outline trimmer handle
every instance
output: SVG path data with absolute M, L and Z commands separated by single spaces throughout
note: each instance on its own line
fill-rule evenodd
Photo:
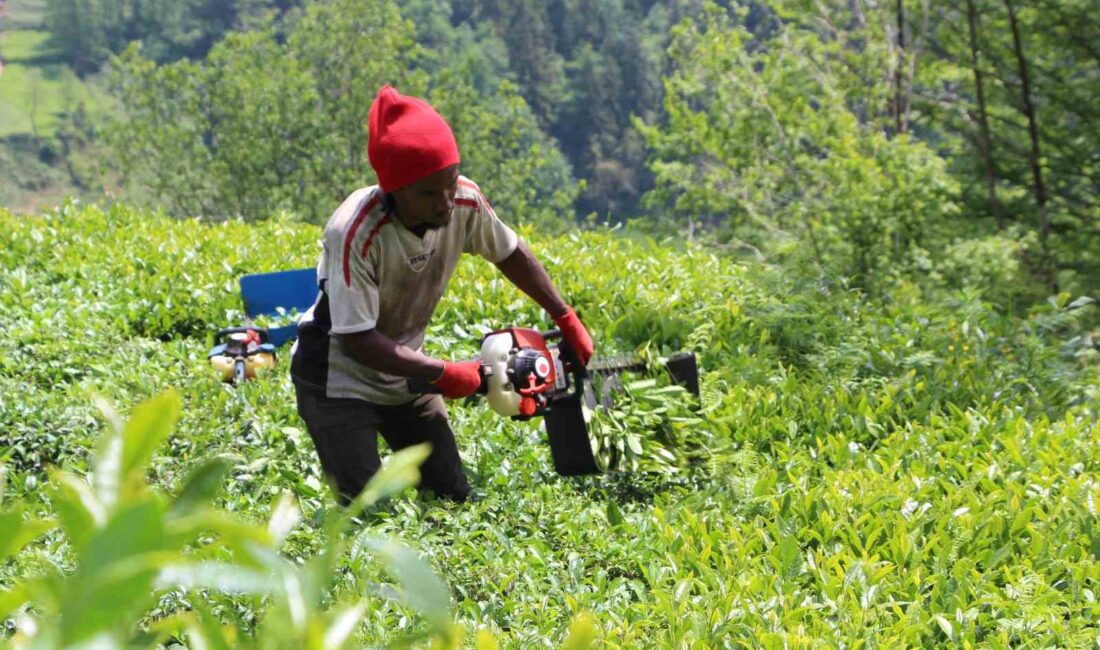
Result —
M 220 342 L 226 335 L 241 333 L 256 332 L 260 339 L 260 343 L 268 343 L 270 339 L 268 331 L 265 328 L 241 326 L 243 327 L 230 327 L 219 330 L 215 336 L 215 341 Z
M 580 362 L 575 352 L 568 342 L 563 338 L 557 345 L 559 355 L 562 360 L 562 364 L 565 371 L 571 375 L 572 392 L 579 398 L 583 396 L 584 391 L 585 381 L 589 376 L 586 366 Z M 558 337 L 562 336 L 560 330 L 554 330 Z

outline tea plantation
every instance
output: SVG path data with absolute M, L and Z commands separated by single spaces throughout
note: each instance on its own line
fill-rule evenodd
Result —
M 740 263 L 700 246 L 593 230 L 559 238 L 523 233 L 592 330 L 599 354 L 695 350 L 703 372 L 700 404 L 649 404 L 630 445 L 640 446 L 641 470 L 577 479 L 556 476 L 540 424 L 509 422 L 482 405 L 451 404 L 451 415 L 477 499 L 461 505 L 420 496 L 411 488 L 418 451 L 398 456 L 348 514 L 334 507 L 295 409 L 285 350 L 276 373 L 235 388 L 219 382 L 206 363 L 213 332 L 240 322 L 239 275 L 314 265 L 320 230 L 284 219 L 252 225 L 175 220 L 118 206 L 108 210 L 70 205 L 40 217 L 0 216 L 0 460 L 7 472 L 0 514 L 0 644 L 34 648 L 181 645 L 194 648 L 390 646 L 449 647 L 1081 648 L 1100 645 L 1100 481 L 1100 361 L 1088 332 L 1097 308 L 1088 297 L 1059 295 L 1022 317 L 1005 316 L 970 292 L 929 297 L 904 282 L 872 301 L 839 281 L 803 281 L 780 268 Z M 482 261 L 461 264 L 429 332 L 430 352 L 449 358 L 470 358 L 483 328 L 549 324 L 536 307 Z M 645 465 L 659 443 L 675 460 Z

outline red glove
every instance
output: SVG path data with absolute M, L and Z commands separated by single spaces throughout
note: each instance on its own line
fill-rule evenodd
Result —
M 480 369 L 481 365 L 480 361 L 473 360 L 461 362 L 444 362 L 443 371 L 439 378 L 430 383 L 440 388 L 444 397 L 451 399 L 456 399 L 471 396 L 477 391 L 481 383 Z
M 564 338 L 575 352 L 583 365 L 587 366 L 594 352 L 594 344 L 587 330 L 573 309 L 569 308 L 566 313 L 554 319 L 554 321 L 562 332 Z

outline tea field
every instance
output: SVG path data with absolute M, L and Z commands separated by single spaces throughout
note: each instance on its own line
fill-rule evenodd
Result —
M 606 443 L 629 448 L 640 469 L 570 480 L 555 475 L 540 425 L 502 420 L 484 405 L 451 404 L 451 415 L 476 498 L 465 505 L 435 500 L 411 489 L 420 449 L 398 455 L 348 513 L 328 495 L 294 402 L 285 352 L 275 373 L 236 388 L 220 383 L 205 361 L 214 331 L 241 320 L 237 280 L 242 274 L 314 265 L 320 229 L 283 218 L 256 224 L 179 221 L 117 205 L 107 210 L 70 204 L 35 218 L 0 213 L 0 457 L 6 473 L 0 516 L 0 644 L 15 647 L 168 647 L 787 648 L 1079 648 L 1100 646 L 1100 424 L 1100 358 L 1094 345 L 1097 305 L 1087 296 L 1057 295 L 1022 317 L 1004 315 L 973 292 L 925 294 L 904 281 L 873 301 L 838 280 L 806 280 L 784 268 L 738 262 L 701 246 L 600 230 L 555 237 L 523 232 L 562 290 L 588 323 L 600 354 L 697 352 L 702 370 L 702 398 L 694 405 L 640 395 Z M 483 328 L 550 324 L 537 308 L 482 261 L 461 264 L 429 332 L 430 352 L 449 358 L 470 358 Z

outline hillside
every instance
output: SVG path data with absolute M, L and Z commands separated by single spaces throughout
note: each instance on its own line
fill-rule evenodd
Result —
M 451 417 L 478 500 L 462 505 L 420 498 L 408 490 L 369 511 L 349 537 L 395 539 L 420 553 L 447 587 L 451 618 L 481 647 L 521 648 L 562 643 L 572 622 L 576 640 L 589 622 L 606 647 L 881 646 L 1081 647 L 1098 638 L 1100 539 L 1095 503 L 1100 494 L 1100 364 L 1083 325 L 1097 307 L 1080 296 L 1058 295 L 1020 319 L 1001 315 L 972 292 L 923 297 L 914 286 L 898 283 L 884 300 L 872 301 L 838 283 L 802 281 L 789 269 L 743 264 L 703 247 L 600 230 L 552 238 L 530 229 L 524 235 L 590 326 L 600 353 L 694 349 L 704 370 L 701 411 L 670 448 L 680 461 L 677 470 L 567 479 L 556 476 L 538 423 L 511 423 L 481 405 L 451 404 Z M 123 411 L 172 387 L 181 398 L 179 423 L 152 455 L 148 478 L 157 489 L 176 493 L 189 472 L 218 454 L 229 458 L 217 510 L 262 528 L 283 492 L 294 496 L 304 517 L 290 522 L 282 553 L 303 568 L 332 542 L 324 523 L 333 506 L 296 410 L 284 350 L 276 373 L 234 389 L 217 381 L 204 359 L 213 332 L 240 318 L 236 281 L 242 274 L 312 265 L 317 251 L 318 227 L 278 219 L 251 225 L 177 220 L 116 205 L 107 211 L 70 204 L 53 213 L 19 218 L 0 212 L 0 458 L 8 470 L 4 511 L 52 518 L 60 498 L 58 467 L 83 475 L 106 426 L 92 396 L 104 396 Z M 333 587 L 316 601 L 332 613 L 356 603 L 355 645 L 374 645 L 444 630 L 430 598 L 390 587 L 394 554 L 370 545 L 334 558 Z M 469 358 L 480 327 L 548 324 L 543 315 L 481 261 L 463 263 L 429 330 L 430 351 L 448 358 Z M 250 635 L 280 624 L 285 584 L 267 600 L 210 589 L 159 589 L 141 627 L 160 639 L 203 612 Z M 88 560 L 59 528 L 0 567 L 0 617 L 22 602 L 9 591 L 34 574 Z M 223 535 L 224 548 L 207 536 L 187 549 L 190 556 L 233 562 L 232 540 Z M 28 634 L 23 621 L 0 634 L 9 643 Z M 101 633 L 132 633 L 133 618 Z M 65 604 L 40 601 L 31 618 Z M 655 432 L 637 430 L 648 446 Z
M 0 204 L 13 211 L 28 213 L 63 202 L 65 198 L 74 196 L 91 197 L 102 196 L 104 182 L 96 158 L 101 152 L 84 150 L 90 134 L 108 115 L 111 101 L 96 77 L 80 78 L 66 62 L 43 22 L 46 2 L 42 0 L 12 0 L 7 2 L 0 18 L 0 51 L 4 64 L 0 79 Z

